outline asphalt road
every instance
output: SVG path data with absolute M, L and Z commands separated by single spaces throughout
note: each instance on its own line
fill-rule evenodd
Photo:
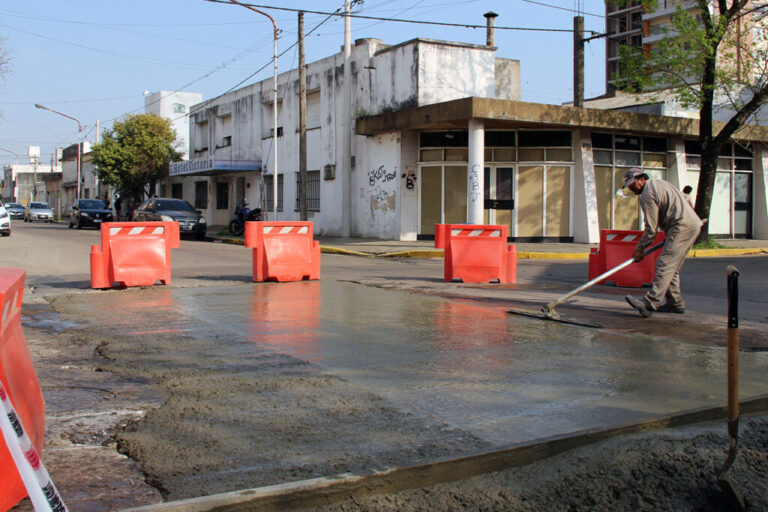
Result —
M 52 417 L 48 438 L 56 444 L 57 436 L 84 446 L 95 443 L 105 456 L 96 464 L 92 455 L 82 456 L 94 475 L 128 474 L 116 479 L 122 483 L 142 476 L 109 447 L 109 429 L 159 405 L 167 391 L 147 390 L 126 376 L 119 362 L 129 355 L 153 353 L 162 319 L 134 336 L 147 346 L 134 354 L 133 342 L 119 323 L 99 322 L 98 311 L 114 316 L 133 296 L 139 301 L 164 291 L 158 287 L 124 293 L 92 292 L 89 287 L 89 247 L 100 242 L 97 230 L 68 230 L 65 225 L 15 223 L 12 237 L 0 239 L 0 266 L 24 267 L 28 272 L 23 314 L 27 315 L 27 335 L 35 357 L 44 367 L 41 377 Z M 654 340 L 655 346 L 664 346 L 658 340 L 673 339 L 676 345 L 725 346 L 725 265 L 734 263 L 741 271 L 741 305 L 743 347 L 754 352 L 768 349 L 765 288 L 768 280 L 767 256 L 689 259 L 682 274 L 683 290 L 690 310 L 684 315 L 656 315 L 650 319 L 643 319 L 624 303 L 623 294 L 641 294 L 643 289 L 621 289 L 610 286 L 595 287 L 557 309 L 566 318 L 606 325 L 608 336 Z M 446 283 L 442 281 L 443 260 L 418 260 L 379 259 L 323 254 L 321 281 L 353 282 L 385 290 L 408 292 L 417 304 L 421 295 L 468 299 L 492 305 L 536 311 L 543 305 L 587 280 L 587 261 L 524 260 L 518 263 L 518 281 L 515 285 Z M 194 297 L 198 287 L 201 295 L 226 292 L 227 286 L 251 283 L 251 250 L 241 246 L 186 240 L 172 254 L 173 280 L 169 289 L 174 295 Z M 76 422 L 65 415 L 80 406 L 64 400 L 60 382 L 73 383 L 72 389 L 107 389 L 120 399 L 95 401 L 93 417 L 107 423 L 86 424 L 83 413 Z M 309 385 L 292 390 L 293 396 L 315 399 L 322 386 L 309 382 L 315 378 L 336 388 L 327 393 L 341 393 L 343 403 L 369 404 L 372 400 L 327 375 L 307 375 Z M 50 303 L 96 327 L 85 332 L 69 331 L 66 326 L 46 326 L 43 307 Z M 135 484 L 122 504 L 158 501 L 149 488 Z M 67 485 L 77 486 L 82 471 L 62 463 L 55 469 Z M 94 351 L 109 360 L 116 355 L 114 371 L 92 371 Z M 73 445 L 55 445 L 61 457 L 72 459 Z M 122 347 L 115 339 L 107 347 L 103 345 L 111 333 L 124 340 Z M 284 399 L 265 404 L 265 410 L 286 405 Z M 64 329 L 56 339 L 43 338 L 52 329 Z M 182 345 L 187 345 L 188 336 L 183 331 L 175 334 Z M 398 463 L 406 460 L 403 453 L 392 453 Z M 446 445 L 438 445 L 431 455 L 439 455 Z M 216 330 L 200 334 L 216 339 Z M 135 489 L 140 489 L 145 501 L 138 500 Z M 112 481 L 109 494 L 118 494 Z M 674 357 L 674 353 L 661 350 L 665 357 Z M 157 419 L 159 426 L 167 425 L 167 421 Z M 388 420 L 397 426 L 396 415 Z M 425 430 L 416 427 L 414 435 Z M 160 315 L 160 310 L 145 313 Z M 296 411 L 286 410 L 288 417 Z

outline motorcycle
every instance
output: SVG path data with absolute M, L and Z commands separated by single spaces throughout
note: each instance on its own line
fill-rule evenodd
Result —
M 248 207 L 248 202 L 244 202 L 241 204 L 236 205 L 234 216 L 230 222 L 228 227 L 231 234 L 235 236 L 241 236 L 244 232 L 245 226 L 245 222 L 250 221 L 261 221 L 262 219 L 261 209 L 257 208 L 252 210 Z

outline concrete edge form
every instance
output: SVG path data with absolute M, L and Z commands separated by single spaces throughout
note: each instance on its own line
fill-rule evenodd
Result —
M 526 465 L 551 456 L 619 436 L 688 426 L 727 418 L 727 406 L 688 410 L 674 415 L 606 429 L 589 429 L 525 443 L 520 443 L 492 451 L 455 458 L 448 457 L 421 464 L 384 470 L 362 475 L 343 474 L 207 496 L 126 509 L 125 512 L 183 511 L 187 512 L 260 510 L 265 511 L 279 511 L 329 504 L 353 496 L 389 493 L 441 483 L 461 480 L 478 475 Z M 740 402 L 742 415 L 768 413 L 768 394 Z
M 375 254 L 371 253 L 354 251 L 336 247 L 320 245 L 321 253 L 334 254 L 348 255 L 366 257 L 375 257 Z

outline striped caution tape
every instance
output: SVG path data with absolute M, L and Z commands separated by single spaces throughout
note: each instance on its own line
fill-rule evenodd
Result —
M 0 380 L 0 402 L 3 406 L 0 410 L 0 426 L 6 443 L 32 503 L 36 511 L 43 511 L 64 512 L 68 510 L 50 477 L 29 437 L 26 433 L 3 385 Z

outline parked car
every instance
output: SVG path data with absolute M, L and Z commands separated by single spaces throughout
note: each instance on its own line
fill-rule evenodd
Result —
M 53 222 L 54 216 L 53 210 L 50 207 L 47 202 L 29 202 L 24 209 L 24 222 L 31 222 L 38 221 L 45 222 Z
M 102 222 L 113 222 L 113 215 L 110 209 L 108 209 L 104 201 L 96 199 L 78 199 L 74 202 L 68 217 L 68 226 L 70 229 L 74 227 L 78 229 L 85 227 L 95 227 L 99 228 Z
M 207 224 L 201 212 L 197 210 L 189 203 L 183 200 L 172 198 L 153 198 L 138 206 L 133 212 L 132 221 L 178 221 L 181 235 L 193 235 L 198 239 L 204 239 L 207 228 Z
M 1 202 L 0 204 L 0 235 L 5 236 L 10 236 L 11 232 L 11 216 L 9 212 Z
M 4 205 L 6 209 L 10 215 L 13 219 L 23 219 L 24 215 L 24 207 L 21 203 L 9 202 Z

